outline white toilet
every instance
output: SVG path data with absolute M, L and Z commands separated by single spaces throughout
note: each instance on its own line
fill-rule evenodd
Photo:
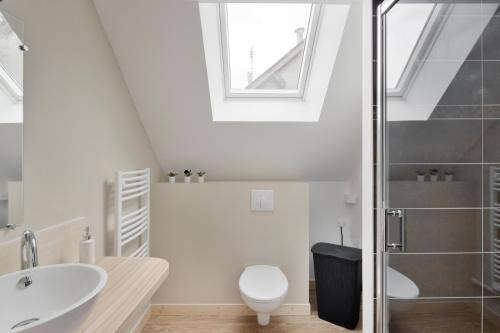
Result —
M 389 307 L 389 320 L 392 315 L 393 314 L 409 312 L 414 303 L 412 300 L 416 299 L 419 295 L 419 289 L 417 285 L 409 278 L 398 271 L 390 267 L 387 267 L 387 294 L 389 298 L 401 300 L 408 300 L 404 302 L 390 302 Z
M 257 313 L 258 323 L 263 326 L 268 325 L 270 321 L 270 314 L 281 306 L 284 300 L 288 290 L 288 281 L 285 275 L 278 267 L 265 265 L 257 265 L 247 267 L 240 276 L 239 283 L 240 293 L 245 304 Z

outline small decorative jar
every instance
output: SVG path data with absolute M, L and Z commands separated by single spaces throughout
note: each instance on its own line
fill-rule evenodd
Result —
M 205 182 L 205 178 L 206 172 L 202 170 L 202 171 L 197 172 L 198 179 L 198 183 L 203 183 Z
M 191 178 L 192 172 L 191 170 L 185 170 L 184 173 L 184 181 L 185 183 L 189 183 L 191 182 Z
M 454 173 L 452 171 L 448 171 L 446 172 L 445 173 L 445 181 L 450 182 L 454 180 Z
M 430 178 L 431 182 L 435 182 L 438 181 L 439 171 L 436 169 L 431 169 L 430 172 Z
M 424 182 L 425 180 L 426 173 L 423 171 L 419 171 L 421 170 L 417 171 L 417 182 Z
M 174 183 L 176 182 L 176 178 L 177 174 L 175 171 L 169 171 L 168 174 L 168 182 L 170 183 Z

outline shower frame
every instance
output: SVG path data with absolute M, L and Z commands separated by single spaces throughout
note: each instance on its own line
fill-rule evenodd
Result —
M 375 329 L 376 333 L 383 333 L 387 332 L 388 305 L 386 292 L 387 288 L 387 283 L 386 268 L 387 264 L 386 251 L 387 238 L 386 221 L 386 216 L 388 208 L 387 201 L 387 190 L 385 182 L 388 176 L 387 161 L 386 119 L 387 115 L 386 74 L 386 15 L 400 0 L 386 0 L 377 6 L 377 29 L 376 90 L 376 123 L 377 127 L 376 148 L 376 214 L 375 218 L 376 242 L 375 297 L 376 295 Z

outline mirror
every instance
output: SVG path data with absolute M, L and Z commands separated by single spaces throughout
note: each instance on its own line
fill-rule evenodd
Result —
M 13 229 L 23 221 L 23 168 L 22 164 L 23 116 L 23 52 L 26 48 L 23 44 L 23 22 L 4 11 L 0 11 L 0 229 Z

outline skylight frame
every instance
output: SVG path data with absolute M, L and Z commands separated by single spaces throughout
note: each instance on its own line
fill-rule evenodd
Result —
M 231 89 L 231 72 L 229 58 L 229 53 L 226 3 L 220 3 L 217 8 L 220 36 L 221 60 L 223 71 L 222 75 L 223 79 L 225 95 L 226 98 L 296 98 L 300 99 L 304 98 L 314 51 L 316 39 L 320 21 L 320 17 L 322 8 L 322 4 L 312 4 L 307 33 L 305 37 L 306 43 L 302 60 L 301 71 L 299 77 L 297 89 Z

